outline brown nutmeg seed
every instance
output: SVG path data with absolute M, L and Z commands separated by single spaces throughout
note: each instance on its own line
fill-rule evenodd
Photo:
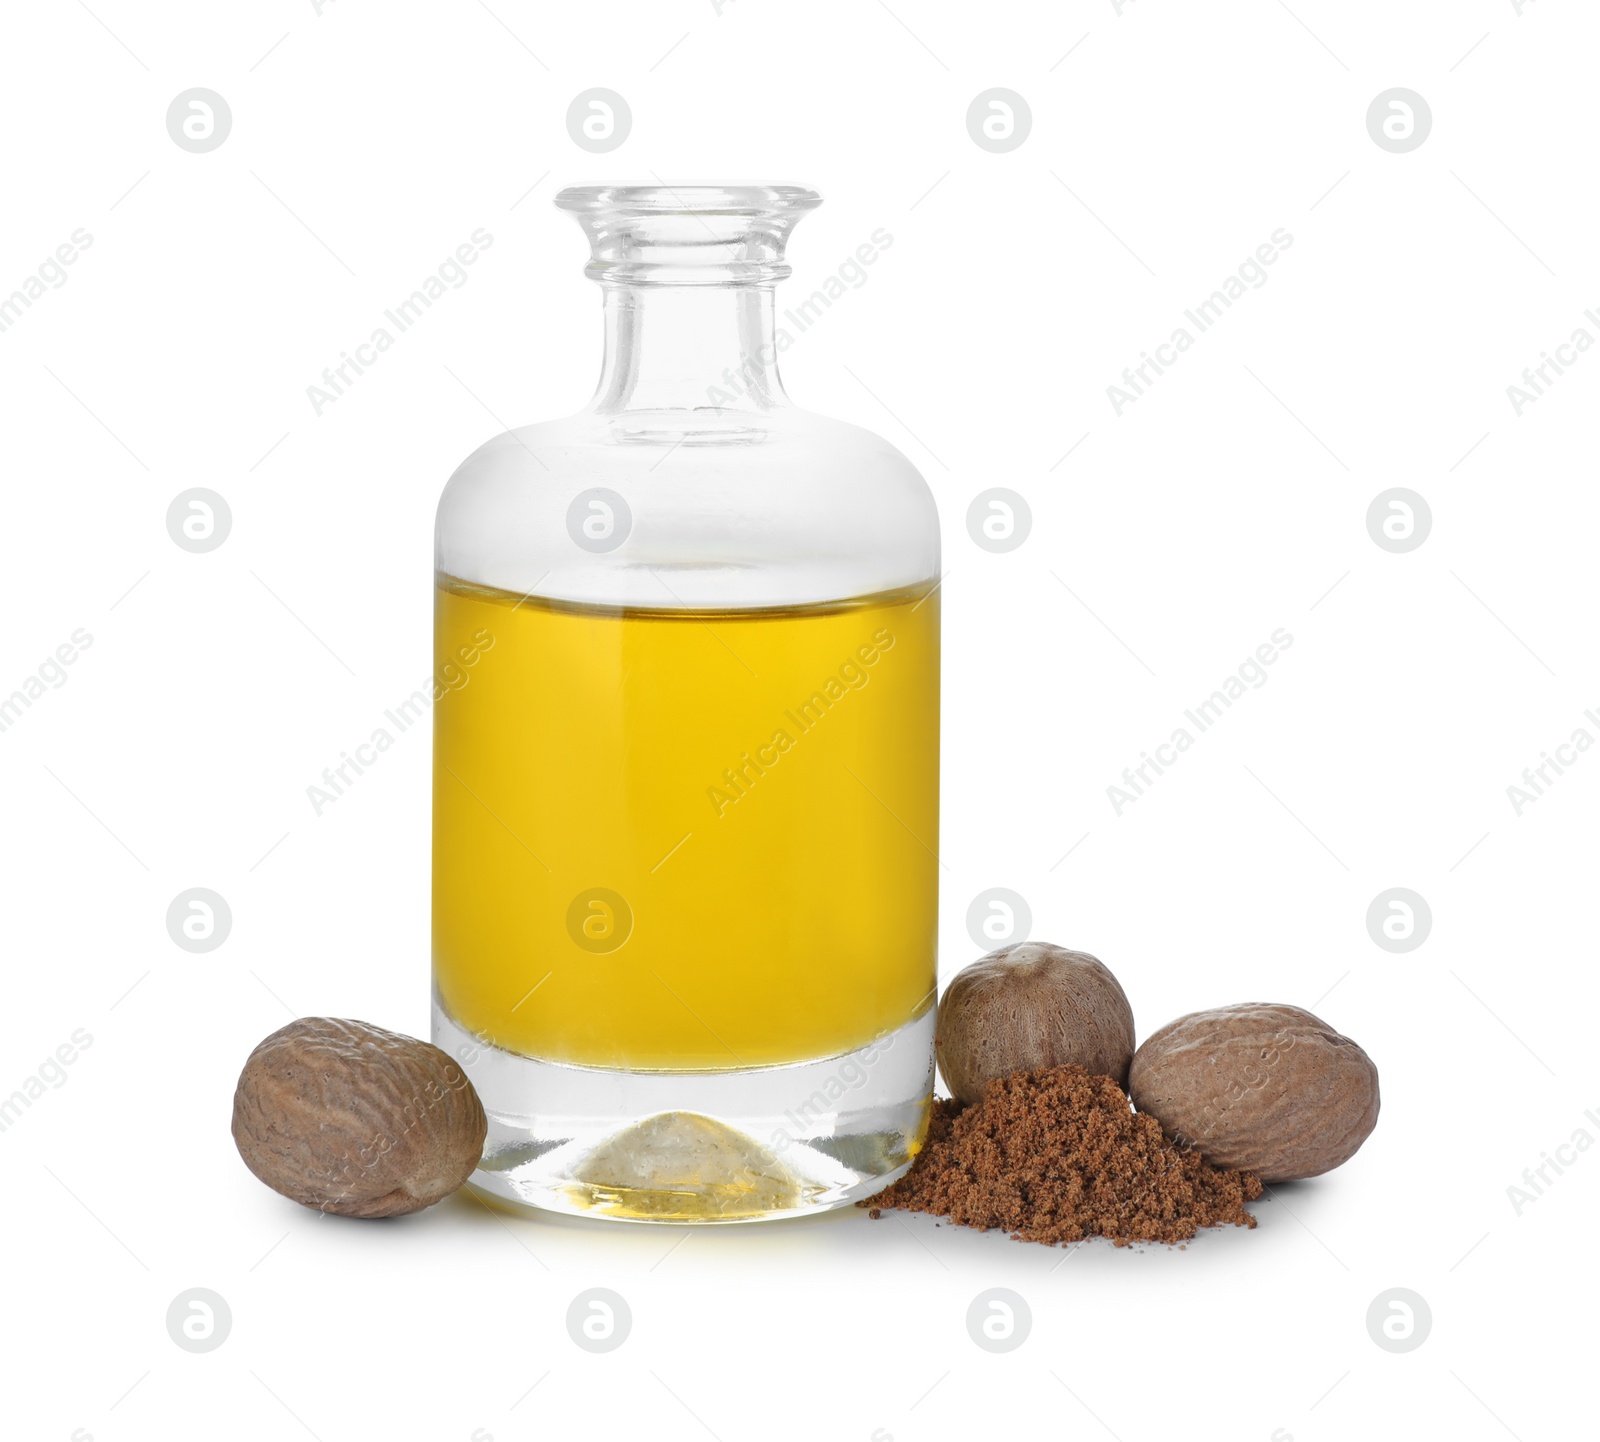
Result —
M 459 1188 L 480 1161 L 488 1124 L 480 1100 L 461 1067 L 437 1046 L 358 1021 L 313 1017 L 296 1020 L 263 1040 L 247 1059 L 234 1096 L 232 1134 L 245 1164 L 266 1185 L 306 1207 L 345 1216 L 368 1218 L 400 1215 L 424 1209 Z
M 1139 1049 L 1132 1064 L 1129 1089 L 1136 1108 L 1155 1117 L 1172 1140 L 1195 1147 L 1216 1167 L 1252 1171 L 1269 1184 L 1327 1173 L 1350 1158 L 1375 1127 L 1380 1105 L 1377 1068 L 1360 1046 L 1302 1008 L 1280 1004 L 1240 1004 L 1188 1014 L 1153 1033 Z
M 937 1012 L 935 1047 L 939 1068 L 954 1097 L 965 1104 L 978 1101 L 990 1079 L 1026 1071 L 1075 1063 L 1094 1075 L 1108 1075 L 1125 1089 L 1135 1045 L 1134 1021 L 1128 999 L 1111 971 L 1093 956 L 1046 943 L 1028 941 L 992 952 L 961 970 L 946 989 Z

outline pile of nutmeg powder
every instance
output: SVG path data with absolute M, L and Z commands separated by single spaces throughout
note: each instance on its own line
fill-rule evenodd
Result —
M 966 1107 L 947 1099 L 936 1100 L 925 1145 L 910 1171 L 887 1190 L 861 1203 L 877 1218 L 883 1208 L 928 1212 L 977 1229 L 1006 1229 L 1018 1240 L 1066 1244 L 1099 1235 L 1122 1247 L 1133 1242 L 1185 1243 L 1204 1227 L 1257 1224 L 1244 1205 L 1262 1195 L 1262 1183 L 1253 1173 L 1213 1169 L 1198 1152 L 1169 1141 L 1156 1118 L 1136 1112 L 1115 1081 L 1070 1064 L 991 1080 L 979 1102 Z

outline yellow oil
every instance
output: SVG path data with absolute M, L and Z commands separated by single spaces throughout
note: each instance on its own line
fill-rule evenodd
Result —
M 919 1015 L 933 1001 L 937 894 L 939 598 L 926 587 L 807 608 L 696 612 L 593 608 L 518 596 L 441 577 L 436 596 L 433 954 L 436 986 L 449 1013 L 485 1041 L 530 1057 L 575 1064 L 652 1070 L 733 1068 L 807 1060 L 851 1050 Z

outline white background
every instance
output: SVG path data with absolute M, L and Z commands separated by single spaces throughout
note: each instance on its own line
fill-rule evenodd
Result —
M 20 1086 L 79 1027 L 94 1040 L 0 1138 L 6 1259 L 4 1435 L 28 1439 L 665 1437 L 964 1440 L 1000 1429 L 1085 1438 L 1568 1437 L 1591 1431 L 1596 1148 L 1516 1212 L 1506 1190 L 1580 1127 L 1600 1141 L 1591 905 L 1598 756 L 1590 752 L 1517 816 L 1505 789 L 1600 706 L 1592 639 L 1596 356 L 1585 356 L 1519 417 L 1505 390 L 1600 305 L 1593 241 L 1596 17 L 1576 0 L 1410 4 L 1070 0 L 1070 4 L 610 3 L 144 5 L 95 0 L 7 12 L 2 294 L 83 226 L 94 243 L 0 339 L 7 552 L 0 694 L 17 687 L 80 626 L 94 643 L 0 739 L 9 990 L 0 1020 L 0 1095 Z M 681 1231 L 495 1218 L 463 1196 L 397 1224 L 327 1221 L 268 1192 L 243 1169 L 227 1132 L 232 1083 L 252 1044 L 296 1013 L 347 1015 L 426 1033 L 430 744 L 413 731 L 319 819 L 304 791 L 429 669 L 432 508 L 453 465 L 497 429 L 579 408 L 599 367 L 599 308 L 578 229 L 549 205 L 562 184 L 659 177 L 808 183 L 828 198 L 792 245 L 794 303 L 881 226 L 894 245 L 782 362 L 797 402 L 878 429 L 922 467 L 941 504 L 946 544 L 942 975 L 975 957 L 964 914 L 986 887 L 1023 893 L 1039 936 L 1094 951 L 1120 975 L 1144 1034 L 1187 1009 L 1250 999 L 1305 1004 L 1365 1045 L 1383 1075 L 1378 1131 L 1344 1169 L 1258 1204 L 1259 1229 L 1208 1234 L 1186 1250 L 1047 1249 L 859 1211 L 781 1226 Z M 319 418 L 304 390 L 479 226 L 495 238 L 470 275 Z M 1279 626 L 1295 643 L 1251 693 L 1119 817 L 1105 790 Z M 1242 300 L 1120 418 L 1105 389 L 1280 226 L 1294 244 Z M 1022 492 L 1035 522 L 1020 550 L 988 555 L 965 534 L 967 504 L 991 485 Z M 615 153 L 588 155 L 566 133 L 567 104 L 592 85 L 626 96 L 634 129 Z M 220 550 L 189 555 L 167 537 L 167 504 L 192 485 L 225 495 L 234 527 Z M 227 897 L 234 927 L 221 949 L 194 956 L 167 937 L 168 902 L 195 885 Z M 192 1356 L 167 1337 L 168 1302 L 196 1285 L 227 1298 L 233 1329 L 219 1350 Z M 1034 127 L 1019 149 L 991 155 L 967 136 L 968 103 L 993 85 L 1027 97 Z M 1421 1293 L 1434 1319 L 1424 1346 L 1393 1356 L 1368 1338 L 1368 1303 L 1393 1286 Z M 1394 485 L 1426 496 L 1433 529 L 1418 550 L 1392 555 L 1368 537 L 1368 503 Z M 592 1285 L 626 1297 L 633 1333 L 604 1357 L 568 1340 L 566 1306 Z M 1380 950 L 1364 924 L 1373 897 L 1400 885 L 1428 899 L 1432 934 L 1408 954 Z M 969 1340 L 966 1307 L 992 1285 L 1028 1299 L 1032 1335 L 1003 1357 Z M 166 107 L 192 85 L 226 96 L 233 130 L 207 155 L 169 139 Z M 1368 137 L 1367 105 L 1393 85 L 1427 98 L 1433 131 L 1405 155 Z

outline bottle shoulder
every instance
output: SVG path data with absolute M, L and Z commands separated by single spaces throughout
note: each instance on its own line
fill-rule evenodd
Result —
M 742 608 L 833 600 L 914 585 L 939 575 L 939 527 L 933 496 L 916 466 L 886 440 L 856 425 L 788 407 L 773 411 L 591 412 L 517 428 L 489 439 L 456 468 L 441 497 L 436 524 L 436 565 L 441 572 L 476 584 L 595 604 Z

